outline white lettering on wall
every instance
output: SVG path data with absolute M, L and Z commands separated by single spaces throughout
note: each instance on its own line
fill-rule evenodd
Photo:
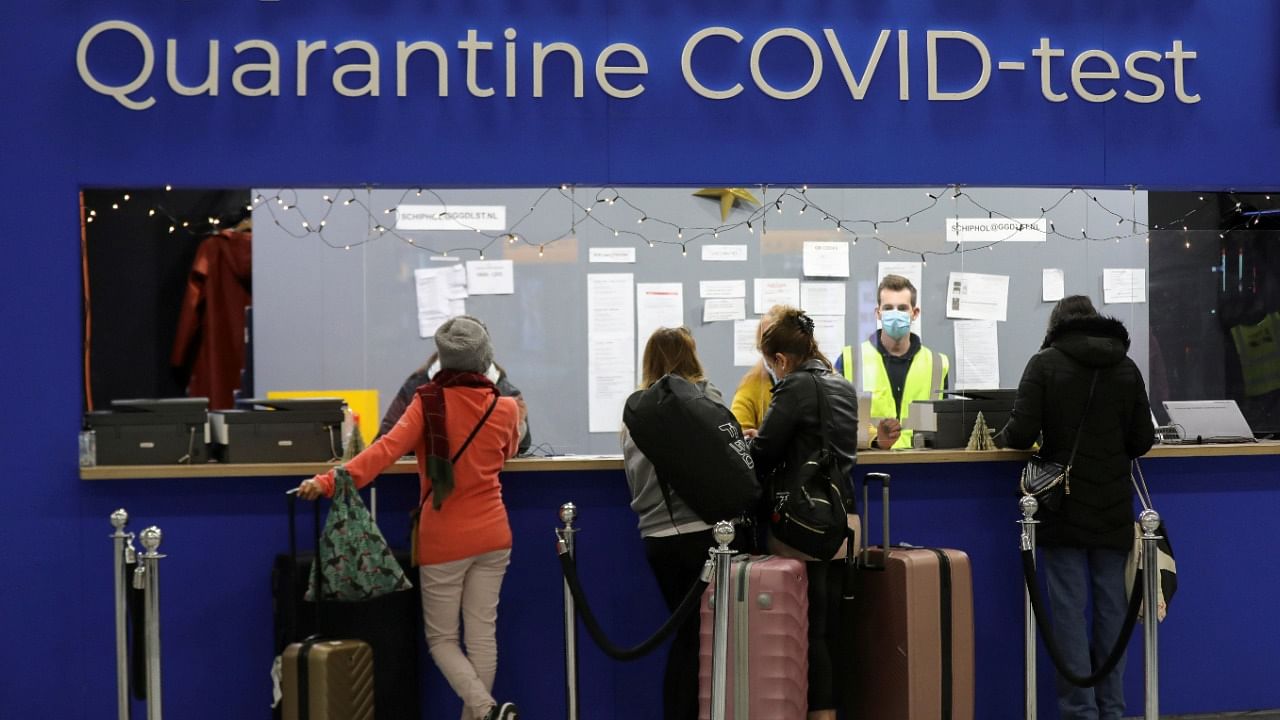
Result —
M 114 20 L 97 23 L 82 36 L 77 49 L 77 67 L 82 80 L 92 89 L 102 94 L 112 96 L 124 107 L 134 110 L 144 110 L 155 104 L 155 98 L 150 96 L 141 101 L 132 99 L 127 96 L 138 90 L 147 82 L 154 67 L 154 49 L 149 38 L 143 30 L 134 24 Z M 120 30 L 128 33 L 136 39 L 143 52 L 143 65 L 134 79 L 122 86 L 110 86 L 97 80 L 89 69 L 87 58 L 90 45 L 101 34 L 110 30 Z
M 742 83 L 736 83 L 726 90 L 712 90 L 701 83 L 694 75 L 692 68 L 692 55 L 698 44 L 709 36 L 729 37 L 735 43 L 741 43 L 743 36 L 735 30 L 725 27 L 709 27 L 701 30 L 692 35 L 686 43 L 683 49 L 681 59 L 681 69 L 686 82 L 697 94 L 710 99 L 719 100 L 731 98 L 743 91 Z
M 928 77 L 928 96 L 929 100 L 954 101 L 968 100 L 979 94 L 988 84 L 991 74 L 991 57 L 984 43 L 971 33 L 960 31 L 931 31 L 926 34 Z M 968 89 L 956 92 L 945 92 L 937 90 L 937 42 L 944 39 L 958 40 L 969 44 L 978 52 L 982 62 L 982 69 L 979 79 Z

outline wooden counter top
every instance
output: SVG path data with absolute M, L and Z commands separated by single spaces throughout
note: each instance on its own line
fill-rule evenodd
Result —
M 100 466 L 80 469 L 81 480 L 232 477 L 309 476 L 326 470 L 333 465 L 328 463 L 232 464 L 209 463 L 196 465 Z M 858 457 L 858 466 L 973 462 L 1022 462 L 1029 456 L 1030 452 L 1010 450 L 974 451 L 949 449 L 943 450 L 862 451 Z M 515 458 L 507 462 L 504 472 L 540 472 L 622 470 L 622 460 L 620 455 Z M 1280 455 L 1280 441 L 1272 440 L 1243 444 L 1215 444 L 1154 447 L 1146 457 L 1220 457 L 1266 455 Z M 384 472 L 392 474 L 407 474 L 416 472 L 416 462 L 402 460 Z

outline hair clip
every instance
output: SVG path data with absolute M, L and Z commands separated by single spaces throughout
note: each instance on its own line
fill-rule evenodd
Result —
M 795 320 L 801 331 L 808 335 L 813 336 L 815 325 L 814 320 L 805 314 L 802 313 L 795 316 Z

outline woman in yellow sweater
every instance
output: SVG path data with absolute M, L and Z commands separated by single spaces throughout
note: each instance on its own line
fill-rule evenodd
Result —
M 752 436 L 761 424 L 772 399 L 772 388 L 774 381 L 762 361 L 758 360 L 754 367 L 744 375 L 733 397 L 731 410 L 744 431 L 751 431 L 747 436 Z M 756 333 L 756 346 L 758 350 L 763 334 L 785 308 L 780 305 L 774 305 L 762 316 Z

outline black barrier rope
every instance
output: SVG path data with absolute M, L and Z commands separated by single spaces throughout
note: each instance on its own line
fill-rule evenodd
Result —
M 1143 598 L 1142 588 L 1145 571 L 1140 570 L 1136 573 L 1125 620 L 1114 646 L 1103 664 L 1090 675 L 1083 677 L 1075 675 L 1065 669 L 1066 664 L 1050 627 L 1044 618 L 1043 603 L 1036 578 L 1034 550 L 1023 550 L 1021 554 L 1025 581 L 1030 597 L 1036 622 L 1049 655 L 1057 670 L 1068 682 L 1079 687 L 1093 687 L 1114 669 L 1124 654 L 1135 626 Z
M 568 552 L 561 552 L 560 557 L 561 568 L 583 622 L 592 638 L 605 654 L 614 659 L 622 661 L 635 660 L 651 652 L 680 626 L 696 606 L 709 583 L 699 578 L 691 587 L 672 616 L 661 626 L 653 636 L 632 648 L 619 648 L 611 643 L 591 611 L 579 582 L 575 563 Z

